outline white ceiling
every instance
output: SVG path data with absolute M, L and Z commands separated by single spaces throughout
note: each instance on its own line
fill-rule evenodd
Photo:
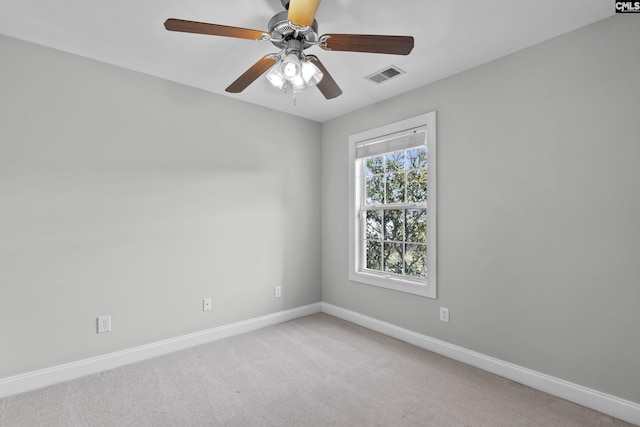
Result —
M 179 1 L 159 0 L 0 0 L 0 33 L 57 49 L 321 122 L 416 88 L 615 14 L 613 3 L 605 0 L 392 0 L 323 0 L 316 16 L 320 34 L 335 33 L 411 35 L 415 37 L 415 48 L 409 56 L 322 51 L 319 47 L 311 47 L 305 52 L 317 54 L 343 91 L 343 96 L 327 101 L 315 87 L 298 94 L 295 107 L 291 94 L 285 94 L 272 87 L 261 77 L 241 94 L 227 94 L 224 89 L 262 56 L 279 50 L 269 42 L 165 31 L 163 24 L 168 17 L 264 30 L 273 14 L 283 10 L 280 0 L 235 0 L 229 1 L 183 0 Z M 377 86 L 363 78 L 390 65 L 394 65 L 406 71 L 404 75 Z

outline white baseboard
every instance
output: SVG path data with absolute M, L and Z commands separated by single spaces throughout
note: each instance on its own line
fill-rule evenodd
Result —
M 321 303 L 313 304 L 271 314 L 214 328 L 182 336 L 100 356 L 6 378 L 0 380 L 0 398 L 25 392 L 107 370 L 181 350 L 198 345 L 207 343 L 273 325 L 320 312 Z
M 348 310 L 324 302 L 309 305 L 222 326 L 109 354 L 2 379 L 0 379 L 0 398 L 21 393 L 148 359 L 214 341 L 317 313 L 322 312 L 451 358 L 517 382 L 640 426 L 640 404 L 635 403 L 491 357 Z
M 640 404 L 610 395 L 532 370 L 491 357 L 424 335 L 336 306 L 321 302 L 322 312 L 420 347 L 498 375 L 522 384 L 634 424 L 640 425 Z

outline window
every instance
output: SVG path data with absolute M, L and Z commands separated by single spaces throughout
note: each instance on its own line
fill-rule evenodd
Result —
M 436 298 L 436 230 L 435 187 L 436 175 L 435 112 L 352 135 L 349 139 L 350 181 L 349 194 L 349 276 L 350 280 L 433 298 Z

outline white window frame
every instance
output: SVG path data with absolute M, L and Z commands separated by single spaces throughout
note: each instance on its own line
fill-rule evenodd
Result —
M 349 202 L 349 244 L 349 280 L 394 290 L 436 299 L 436 175 L 436 111 L 355 134 L 349 136 L 349 190 L 348 194 Z M 380 139 L 386 136 L 410 131 L 426 125 L 426 142 L 428 153 L 427 167 L 428 173 L 427 190 L 428 194 L 427 211 L 427 279 L 418 280 L 394 276 L 382 272 L 360 271 L 363 236 L 359 221 L 362 200 L 361 193 L 362 168 L 357 168 L 356 149 L 356 144 L 369 140 Z

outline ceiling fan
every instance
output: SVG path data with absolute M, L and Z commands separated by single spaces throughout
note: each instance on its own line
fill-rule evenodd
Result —
M 236 27 L 177 19 L 167 19 L 164 24 L 167 30 L 173 31 L 230 37 L 253 40 L 266 40 L 282 50 L 277 53 L 265 55 L 226 88 L 227 93 L 240 93 L 259 77 L 268 71 L 266 78 L 277 88 L 295 93 L 316 85 L 326 99 L 333 99 L 343 92 L 316 55 L 305 54 L 304 50 L 316 45 L 327 51 L 338 51 L 408 55 L 414 47 L 414 39 L 410 36 L 348 34 L 326 34 L 318 37 L 318 25 L 315 16 L 321 0 L 280 0 L 286 10 L 275 15 L 268 23 L 268 32 Z

